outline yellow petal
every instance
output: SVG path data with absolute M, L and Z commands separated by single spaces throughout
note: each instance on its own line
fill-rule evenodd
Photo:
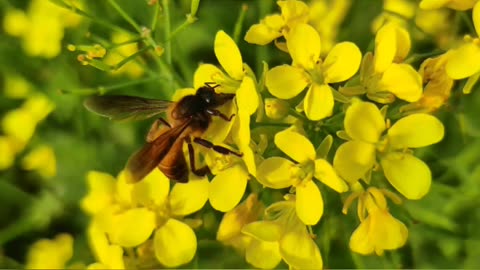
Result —
M 380 160 L 385 175 L 390 184 L 395 187 L 398 191 L 408 199 L 413 200 L 419 199 L 428 193 L 431 185 L 431 173 L 429 167 L 421 160 L 409 154 L 397 152 L 393 152 L 388 154 Z
M 292 161 L 279 157 L 272 157 L 265 160 L 258 166 L 257 171 L 257 180 L 263 185 L 270 188 L 279 189 L 290 187 L 294 182 L 296 180 L 292 175 L 296 166 Z
M 332 115 L 334 104 L 334 99 L 331 87 L 325 84 L 319 85 L 314 83 L 307 92 L 304 101 L 304 107 L 305 113 L 308 118 L 313 121 L 317 121 Z
M 247 181 L 249 177 L 248 173 L 243 165 L 237 164 L 227 169 L 222 171 L 214 177 L 210 184 L 209 191 L 209 201 L 213 208 L 219 211 L 226 212 L 234 208 L 240 201 L 245 191 L 247 185 Z
M 408 237 L 408 231 L 405 225 L 390 215 L 389 211 L 379 210 L 371 213 L 359 226 L 352 235 L 350 239 L 350 249 L 355 252 L 365 255 L 371 254 L 375 251 L 380 256 L 384 250 L 391 250 L 399 248 L 405 244 Z
M 134 247 L 139 245 L 146 241 L 150 236 L 156 224 L 155 217 L 155 213 L 145 208 L 134 208 L 113 216 L 111 228 L 108 231 L 109 236 L 112 243 L 125 247 Z
M 92 221 L 88 227 L 87 234 L 90 246 L 92 248 L 93 254 L 100 263 L 101 264 L 106 266 L 111 269 L 125 269 L 123 258 L 123 250 L 120 246 L 116 245 L 110 245 L 106 235 L 104 231 L 99 227 L 97 221 Z
M 281 10 L 282 16 L 285 20 L 285 21 L 289 22 L 298 20 L 298 21 L 306 23 L 308 19 L 309 8 L 306 3 L 305 3 L 301 1 L 293 0 L 289 0 L 285 1 L 278 1 L 277 4 L 280 8 Z
M 13 36 L 18 36 L 18 37 L 24 34 L 28 29 L 30 21 L 29 22 L 29 17 L 22 10 L 14 9 L 7 9 L 7 10 L 3 19 L 3 28 L 6 33 Z
M 280 242 L 280 252 L 285 262 L 291 267 L 295 269 L 323 269 L 323 263 L 319 249 L 317 245 L 310 237 L 307 233 L 301 233 L 294 231 L 288 233 L 283 236 Z
M 309 225 L 316 225 L 320 219 L 323 214 L 324 203 L 320 192 L 316 184 L 312 181 L 306 181 L 305 183 L 296 186 L 296 212 L 299 218 L 304 224 Z
M 81 206 L 84 211 L 89 214 L 95 214 L 101 211 L 106 207 L 112 203 L 114 197 L 115 185 L 115 178 L 108 174 L 95 171 L 90 171 L 87 175 L 87 182 L 89 193 L 83 198 L 81 202 Z
M 30 112 L 22 108 L 12 110 L 5 114 L 2 120 L 2 127 L 4 134 L 17 140 L 23 145 L 27 143 L 34 134 L 37 123 L 34 116 L 32 116 Z
M 171 213 L 176 216 L 185 216 L 193 213 L 199 210 L 204 206 L 208 199 L 209 182 L 206 177 L 199 178 L 195 177 L 188 182 L 184 184 L 178 183 L 174 186 L 169 197 L 169 201 L 170 205 Z
M 169 219 L 165 224 L 155 231 L 154 241 L 155 255 L 159 262 L 163 265 L 170 268 L 179 266 L 187 263 L 191 261 L 196 253 L 197 245 L 197 239 L 193 230 L 186 224 L 174 219 Z
M 43 239 L 39 240 L 32 245 L 29 250 L 27 255 L 25 269 L 64 269 L 68 260 L 72 257 L 73 253 L 73 237 L 68 234 L 59 234 L 53 240 L 47 239 Z
M 439 142 L 444 136 L 444 126 L 437 118 L 431 115 L 422 113 L 418 114 L 413 114 L 400 119 L 388 130 L 388 136 L 391 147 L 395 149 L 412 148 L 424 147 Z
M 9 138 L 5 136 L 0 136 L 0 153 L 2 153 L 0 156 L 0 170 L 3 170 L 8 168 L 12 166 L 14 162 L 15 158 L 16 150 L 15 152 L 14 142 Z
M 276 267 L 280 263 L 281 259 L 281 255 L 279 250 L 279 246 L 278 242 L 267 242 L 254 239 L 247 248 L 245 255 L 246 261 L 252 265 L 257 268 L 264 269 L 272 269 Z
M 294 67 L 287 65 L 280 65 L 282 66 L 277 66 L 267 72 L 265 82 L 265 84 L 269 91 L 272 95 L 281 99 L 288 99 L 292 98 L 296 96 L 305 89 L 305 88 L 310 82 L 308 75 L 302 69 Z
M 315 151 L 314 147 L 310 141 L 304 136 L 296 132 L 287 129 L 277 133 L 274 138 L 275 145 L 283 152 L 294 160 L 300 163 L 315 159 Z
M 155 169 L 150 173 L 140 182 L 134 184 L 131 193 L 133 202 L 138 203 L 144 206 L 151 206 L 152 204 L 156 206 L 162 206 L 166 201 L 169 192 L 170 186 L 170 180 L 159 170 Z
M 117 177 L 116 186 L 116 192 L 115 197 L 117 202 L 126 205 L 131 205 L 133 201 L 132 200 L 132 192 L 134 188 L 134 186 L 131 182 L 131 174 L 126 170 L 122 170 Z
M 447 63 L 445 68 L 447 73 L 449 77 L 455 80 L 463 79 L 471 76 L 476 73 L 480 71 L 480 46 L 471 42 L 467 42 L 469 43 L 464 44 L 457 49 L 452 51 L 448 58 Z
M 339 176 L 343 177 L 347 181 L 350 183 L 353 183 L 364 176 L 374 165 L 375 159 L 375 146 L 371 144 L 365 143 L 358 141 L 350 141 L 343 144 L 338 148 L 334 158 L 333 165 Z
M 280 240 L 282 233 L 283 228 L 277 223 L 272 221 L 257 221 L 248 224 L 242 229 L 242 233 L 250 236 L 258 240 L 272 242 Z
M 245 110 L 251 116 L 257 109 L 259 103 L 258 98 L 258 94 L 256 90 L 255 84 L 252 78 L 245 76 L 239 88 L 236 93 L 236 99 L 239 110 Z
M 474 6 L 472 12 L 472 18 L 475 28 L 478 37 L 479 35 L 480 37 L 480 2 L 477 2 Z
M 47 117 L 54 109 L 56 105 L 45 96 L 41 94 L 36 94 L 29 98 L 22 106 L 22 108 L 28 111 L 34 117 L 35 121 L 39 122 Z
M 330 163 L 323 159 L 316 159 L 315 162 L 315 172 L 314 177 L 320 180 L 320 181 L 336 191 L 340 193 L 348 191 L 348 186 L 345 181 L 344 181 L 339 177 Z
M 344 81 L 352 77 L 358 70 L 360 66 L 362 56 L 360 50 L 354 43 L 350 42 L 342 42 L 335 45 L 328 54 L 322 66 L 324 77 L 324 83 L 336 83 Z
M 229 36 L 223 31 L 219 31 L 216 35 L 214 45 L 214 49 L 217 59 L 226 72 L 235 80 L 240 80 L 244 77 L 243 68 L 243 63 L 241 55 L 239 50 L 233 39 Z
M 365 142 L 376 143 L 382 133 L 385 129 L 385 123 L 382 115 L 380 111 L 375 104 L 367 102 L 363 102 L 355 102 L 347 109 L 345 118 L 344 122 L 345 130 L 350 137 L 356 140 L 360 140 Z
M 194 83 L 193 85 L 195 89 L 205 86 L 205 83 L 212 82 L 217 82 L 218 79 L 224 77 L 223 73 L 219 68 L 214 65 L 210 64 L 201 64 L 197 69 L 194 74 Z
M 55 154 L 52 148 L 48 146 L 42 145 L 44 146 L 39 146 L 34 149 L 25 156 L 22 161 L 22 168 L 26 170 L 34 170 L 38 172 L 43 178 L 47 179 L 52 177 L 56 175 L 56 161 Z
M 392 22 L 380 28 L 376 35 L 375 40 L 375 44 L 374 65 L 375 73 L 383 73 L 393 61 L 396 54 L 397 49 L 396 32 L 395 27 Z
M 271 42 L 282 35 L 280 31 L 281 25 L 279 25 L 278 29 L 273 28 L 267 24 L 262 22 L 263 23 L 252 25 L 248 30 L 244 38 L 246 42 L 259 45 L 265 45 Z M 272 15 L 266 17 L 274 17 L 271 19 L 264 18 L 266 19 L 264 20 L 275 21 L 278 19 L 280 24 L 283 24 L 283 19 L 278 15 Z
M 401 99 L 409 102 L 413 102 L 418 101 L 421 97 L 423 88 L 422 83 L 422 79 L 420 75 L 413 67 L 407 64 L 400 64 L 392 63 L 385 71 L 380 81 L 381 88 L 387 90 L 392 93 L 396 96 Z
M 429 10 L 432 9 L 437 9 L 442 7 L 449 2 L 451 1 L 449 0 L 421 0 L 420 4 L 419 5 L 421 9 Z
M 403 61 L 407 56 L 410 50 L 411 46 L 411 41 L 410 36 L 408 31 L 402 27 L 398 26 L 397 26 L 395 30 L 396 30 L 396 43 L 397 41 L 396 49 L 396 53 L 394 61 L 395 62 L 399 63 Z
M 320 56 L 321 48 L 320 38 L 317 31 L 311 26 L 307 24 L 297 24 L 294 28 L 290 30 L 289 34 L 286 36 L 288 49 L 291 56 L 294 64 L 299 66 L 307 70 L 312 70 L 314 67 Z

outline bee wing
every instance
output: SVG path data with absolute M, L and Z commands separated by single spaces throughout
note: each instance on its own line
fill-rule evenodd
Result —
M 131 174 L 131 182 L 135 183 L 140 181 L 159 165 L 164 158 L 168 155 L 176 141 L 180 139 L 183 140 L 183 136 L 180 135 L 187 129 L 190 122 L 190 119 L 183 122 L 179 125 L 171 128 L 164 132 L 152 142 L 146 144 L 137 152 L 132 155 L 128 161 L 126 167 L 127 171 Z
M 112 120 L 140 120 L 150 118 L 166 111 L 169 106 L 172 102 L 168 101 L 121 95 L 114 95 L 110 96 L 92 96 L 87 98 L 84 102 L 84 106 L 90 111 L 102 116 L 107 117 Z

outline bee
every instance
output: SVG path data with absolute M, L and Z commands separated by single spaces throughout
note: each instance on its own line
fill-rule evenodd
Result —
M 211 83 L 206 83 L 198 89 L 194 95 L 188 95 L 176 102 L 123 95 L 101 96 L 91 96 L 84 101 L 84 106 L 90 111 L 113 120 L 139 120 L 151 118 L 166 112 L 167 120 L 160 117 L 153 124 L 147 135 L 145 145 L 130 157 L 126 165 L 126 169 L 131 175 L 130 181 L 134 183 L 140 181 L 153 170 L 157 167 L 169 178 L 178 182 L 187 183 L 190 169 L 195 175 L 204 176 L 210 172 L 208 165 L 196 169 L 194 148 L 192 142 L 226 155 L 231 154 L 241 157 L 241 153 L 236 152 L 222 146 L 217 145 L 200 137 L 207 129 L 212 121 L 212 117 L 219 117 L 227 122 L 231 121 L 235 114 L 228 116 L 220 112 L 218 108 L 234 98 L 234 94 L 215 93 L 215 89 L 218 85 Z M 183 144 L 187 142 L 190 168 L 187 165 L 183 150 Z

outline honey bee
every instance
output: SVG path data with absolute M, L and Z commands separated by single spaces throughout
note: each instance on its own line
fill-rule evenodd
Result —
M 212 121 L 212 116 L 219 117 L 227 122 L 231 121 L 235 114 L 228 116 L 220 112 L 218 108 L 234 98 L 234 94 L 215 93 L 215 89 L 218 85 L 211 83 L 207 83 L 198 89 L 194 95 L 187 95 L 177 102 L 121 95 L 103 96 L 91 96 L 85 100 L 84 105 L 90 111 L 113 120 L 140 120 L 154 117 L 166 111 L 167 119 L 159 118 L 155 121 L 147 135 L 146 144 L 130 157 L 126 165 L 126 170 L 130 172 L 132 183 L 140 181 L 153 170 L 157 167 L 170 179 L 183 183 L 188 182 L 189 169 L 183 151 L 183 144 L 187 143 L 191 171 L 196 175 L 203 176 L 211 172 L 207 165 L 196 169 L 194 149 L 191 143 L 195 143 L 225 155 L 231 154 L 241 157 L 241 153 L 236 152 L 222 146 L 216 145 L 211 142 L 200 137 L 207 129 Z

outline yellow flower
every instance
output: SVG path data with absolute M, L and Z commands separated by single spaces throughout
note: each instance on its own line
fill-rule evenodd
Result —
M 90 224 L 87 230 L 87 235 L 89 242 L 91 248 L 96 259 L 96 262 L 89 265 L 86 269 L 125 269 L 125 264 L 123 258 L 123 250 L 121 246 L 113 244 L 110 244 L 106 234 L 101 227 L 99 223 L 93 220 Z
M 420 99 L 422 92 L 422 81 L 420 76 L 411 65 L 401 63 L 408 54 L 411 46 L 410 36 L 406 30 L 391 23 L 381 27 L 377 33 L 375 40 L 375 50 L 374 55 L 367 53 L 364 57 L 360 72 L 360 85 L 340 88 L 340 92 L 347 95 L 356 95 L 366 93 L 368 98 L 380 103 L 390 103 L 394 101 L 396 97 L 409 102 L 414 102 Z
M 480 37 L 480 2 L 478 2 L 473 6 L 472 17 L 477 35 L 476 39 L 469 36 L 465 36 L 465 41 L 462 45 L 455 49 L 452 49 L 446 64 L 446 72 L 448 76 L 455 80 L 461 80 L 459 79 L 469 78 L 464 89 L 464 93 L 470 93 L 471 89 L 479 79 L 480 75 L 480 39 L 477 37 Z
M 61 50 L 61 44 L 64 34 L 64 28 L 77 25 L 80 21 L 80 16 L 59 7 L 49 1 L 39 0 L 33 0 L 30 4 L 27 12 L 16 10 L 11 10 L 7 11 L 7 15 L 4 19 L 4 28 L 6 32 L 12 35 L 17 36 L 22 38 L 22 45 L 27 54 L 34 56 L 38 56 L 48 58 L 52 58 L 58 55 Z
M 293 28 L 296 24 L 303 23 L 307 23 L 309 16 L 309 8 L 304 2 L 295 0 L 288 0 L 284 1 L 276 1 L 281 10 L 281 14 L 268 15 L 257 24 L 252 25 L 247 32 L 244 39 L 250 43 L 261 45 L 265 45 L 282 36 L 288 34 L 288 31 Z
M 361 59 L 361 55 L 360 51 L 356 45 L 350 42 L 342 42 L 335 45 L 323 61 L 320 58 L 321 48 L 320 37 L 313 27 L 306 24 L 297 24 L 295 28 L 291 29 L 287 37 L 287 46 L 293 61 L 292 65 L 284 65 L 275 67 L 267 72 L 265 84 L 271 94 L 282 99 L 290 99 L 298 95 L 308 86 L 308 89 L 303 104 L 303 108 L 307 117 L 311 120 L 320 120 L 331 115 L 334 107 L 333 89 L 328 84 L 346 81 L 355 74 L 359 67 Z
M 350 183 L 354 183 L 359 179 L 365 177 L 374 166 L 378 157 L 385 176 L 392 186 L 408 199 L 420 199 L 428 192 L 431 184 L 431 171 L 425 163 L 411 154 L 408 148 L 417 148 L 427 146 L 438 142 L 444 137 L 444 128 L 442 123 L 433 116 L 421 113 L 409 115 L 397 121 L 393 126 L 389 128 L 386 134 L 382 135 L 387 128 L 382 112 L 372 103 L 355 100 L 347 110 L 344 122 L 345 131 L 350 140 L 338 147 L 333 164 L 339 175 Z
M 258 219 L 263 211 L 263 204 L 258 200 L 258 196 L 255 194 L 250 194 L 245 201 L 226 213 L 224 215 L 217 231 L 216 239 L 226 245 L 230 245 L 242 252 L 244 252 L 251 239 L 246 235 L 241 233 L 244 226 Z
M 48 146 L 42 145 L 44 146 L 39 146 L 34 149 L 23 158 L 22 163 L 22 168 L 26 170 L 34 170 L 38 172 L 43 178 L 47 179 L 56 176 L 56 161 L 55 154 L 52 148 Z
M 90 192 L 82 202 L 82 207 L 88 212 L 94 214 L 94 218 L 102 232 L 106 233 L 111 243 L 120 247 L 136 247 L 144 243 L 153 235 L 153 243 L 155 256 L 160 263 L 167 267 L 175 267 L 189 262 L 195 255 L 197 244 L 195 233 L 188 225 L 181 221 L 182 217 L 200 210 L 208 199 L 208 182 L 206 178 L 198 179 L 192 176 L 188 184 L 175 184 L 169 195 L 169 180 L 158 170 L 154 170 L 142 181 L 133 185 L 127 184 L 129 175 L 126 171 L 121 172 L 115 186 L 111 176 L 99 173 L 90 173 L 88 178 L 91 188 Z
M 268 207 L 265 212 L 268 220 L 254 222 L 246 225 L 241 231 L 252 238 L 246 249 L 246 260 L 254 266 L 264 269 L 275 268 L 282 259 L 293 269 L 322 269 L 323 263 L 320 252 L 317 245 L 309 234 L 304 224 L 300 221 L 295 212 L 295 205 L 294 198 L 290 196 L 286 201 L 277 202 Z
M 42 239 L 34 243 L 30 248 L 27 255 L 25 269 L 66 269 L 66 264 L 71 258 L 73 254 L 73 239 L 70 235 L 66 234 L 58 234 L 54 240 Z
M 456 10 L 467 10 L 472 8 L 477 1 L 478 0 L 423 0 L 419 3 L 420 8 L 429 10 L 430 9 L 436 9 L 444 7 L 450 8 Z
M 407 113 L 425 112 L 426 113 L 434 112 L 447 103 L 450 97 L 454 82 L 447 74 L 445 70 L 445 66 L 448 59 L 448 53 L 447 53 L 435 58 L 429 58 L 424 61 L 420 67 L 420 73 L 423 79 L 424 84 L 426 83 L 421 99 L 416 102 L 402 106 L 400 110 Z
M 296 132 L 285 130 L 275 135 L 275 143 L 277 147 L 290 157 L 297 163 L 291 161 L 280 157 L 272 157 L 267 159 L 260 164 L 257 177 L 258 181 L 265 186 L 272 188 L 279 189 L 286 188 L 291 186 L 295 187 L 296 193 L 296 212 L 301 221 L 307 225 L 313 225 L 317 224 L 323 213 L 323 200 L 320 192 L 317 186 L 311 179 L 316 178 L 331 188 L 340 193 L 348 190 L 347 184 L 339 178 L 331 165 L 323 158 L 317 158 L 314 147 L 310 141 L 304 136 Z
M 3 170 L 8 168 L 12 166 L 14 162 L 16 153 L 17 153 L 15 149 L 15 141 L 10 138 L 11 137 L 5 136 L 0 136 L 0 153 L 2 153 L 0 156 L 0 170 Z
M 348 12 L 352 3 L 352 0 L 339 0 L 333 1 L 316 0 L 310 1 L 309 8 L 310 10 L 308 23 L 314 27 L 318 32 L 322 42 L 321 54 L 324 55 L 328 53 L 332 48 L 335 45 L 337 36 L 340 26 Z
M 361 223 L 358 228 L 354 231 L 350 239 L 350 250 L 364 255 L 368 255 L 374 252 L 378 255 L 382 255 L 385 250 L 392 250 L 400 248 L 406 243 L 408 236 L 408 231 L 406 226 L 401 222 L 393 217 L 388 210 L 385 195 L 394 196 L 393 193 L 388 192 L 374 188 L 370 188 L 366 191 L 356 195 L 359 199 L 358 215 Z M 400 200 L 397 196 L 395 200 Z M 343 212 L 346 213 L 345 207 Z
M 119 44 L 124 43 L 128 44 L 119 45 L 112 49 L 108 50 L 108 54 L 105 58 L 105 63 L 112 66 L 117 64 L 127 57 L 134 54 L 138 51 L 136 42 L 126 43 L 136 38 L 127 34 L 123 32 L 113 32 L 111 39 L 114 44 Z M 114 75 L 120 75 L 125 74 L 132 78 L 137 78 L 143 75 L 145 69 L 142 66 L 140 61 L 137 57 L 137 59 L 130 61 L 118 69 L 111 72 Z M 102 56 L 102 54 L 99 55 Z
M 9 98 L 25 98 L 30 94 L 32 90 L 32 86 L 23 77 L 17 75 L 11 74 L 5 75 L 4 92 L 5 96 Z

